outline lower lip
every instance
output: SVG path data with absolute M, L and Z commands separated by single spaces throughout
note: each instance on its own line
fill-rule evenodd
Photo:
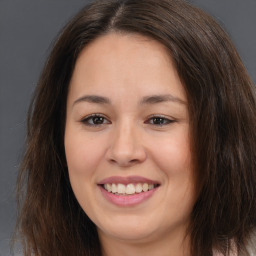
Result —
M 141 203 L 145 201 L 151 197 L 156 191 L 158 188 L 158 187 L 153 189 L 146 192 L 142 192 L 137 194 L 129 195 L 121 196 L 123 195 L 116 195 L 107 191 L 101 186 L 99 186 L 100 189 L 104 197 L 110 202 L 118 206 L 133 206 Z

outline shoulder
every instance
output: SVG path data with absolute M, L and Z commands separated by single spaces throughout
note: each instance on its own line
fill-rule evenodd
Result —
M 248 252 L 250 256 L 256 256 L 256 228 L 253 233 L 252 231 L 252 233 L 249 240 L 247 248 Z
M 251 234 L 250 238 L 249 239 L 246 247 L 248 254 L 248 256 L 256 256 L 256 228 Z M 234 246 L 234 248 L 229 256 L 243 256 L 239 254 L 238 254 L 237 250 L 235 248 Z M 218 252 L 219 251 L 214 251 L 213 254 L 213 256 L 223 256 L 223 254 Z

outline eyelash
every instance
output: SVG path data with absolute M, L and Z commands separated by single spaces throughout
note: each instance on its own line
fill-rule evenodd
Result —
M 94 114 L 90 115 L 81 120 L 82 123 L 88 126 L 94 127 L 98 127 L 105 124 L 109 124 L 112 123 L 103 115 L 99 114 Z M 160 127 L 167 125 L 168 125 L 175 122 L 175 120 L 171 119 L 161 115 L 153 115 L 147 119 L 145 123 Z M 94 123 L 97 120 L 95 119 L 99 119 L 98 121 L 102 122 L 100 123 Z M 158 123 L 153 123 L 156 122 Z M 91 121 L 92 123 L 90 123 Z M 105 122 L 106 121 L 108 122 Z
M 82 123 L 88 126 L 94 127 L 98 127 L 99 126 L 104 125 L 104 121 L 106 121 L 106 119 L 108 124 L 110 123 L 105 116 L 100 114 L 93 114 L 91 115 L 90 115 L 81 120 Z M 103 123 L 97 124 L 94 123 L 90 123 L 90 121 L 94 122 L 96 118 L 103 120 Z
M 152 116 L 145 122 L 150 124 L 150 121 L 158 121 L 158 124 L 152 123 L 151 124 L 155 126 L 159 126 L 161 127 L 167 125 L 168 125 L 175 122 L 175 120 L 173 119 L 171 119 L 161 115 L 154 115 Z M 160 124 L 159 122 L 160 120 Z

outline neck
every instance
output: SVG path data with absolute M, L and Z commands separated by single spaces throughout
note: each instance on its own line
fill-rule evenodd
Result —
M 129 255 L 138 256 L 145 255 L 149 256 L 153 256 L 157 255 L 162 256 L 190 256 L 190 240 L 188 237 L 184 238 L 184 234 L 179 234 L 171 235 L 172 234 L 162 235 L 159 240 L 159 237 L 155 238 L 145 239 L 139 241 L 137 240 L 123 240 L 113 237 L 102 234 L 99 231 L 99 236 L 102 248 L 102 255 L 105 256 L 131 256 Z

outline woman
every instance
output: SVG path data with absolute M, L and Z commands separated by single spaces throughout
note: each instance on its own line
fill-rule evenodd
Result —
M 143 255 L 252 255 L 253 234 L 256 224 L 256 173 L 255 169 L 256 123 L 255 89 L 246 72 L 236 51 L 227 36 L 215 21 L 200 10 L 182 1 L 176 0 L 120 0 L 96 1 L 85 8 L 64 28 L 51 53 L 41 76 L 28 117 L 28 143 L 18 182 L 18 193 L 21 207 L 18 223 L 25 255 Z

